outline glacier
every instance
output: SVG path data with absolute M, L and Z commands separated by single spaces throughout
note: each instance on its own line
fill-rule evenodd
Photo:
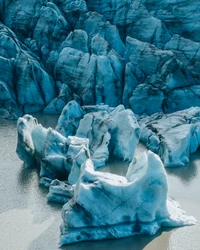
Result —
M 69 0 L 65 1 L 55 0 L 30 0 L 28 6 L 25 0 L 12 2 L 5 0 L 0 0 L 0 72 L 0 117 L 11 119 L 16 119 L 26 113 L 41 111 L 50 114 L 60 114 L 69 101 L 74 100 L 81 105 L 98 105 L 102 103 L 114 107 L 122 104 L 127 108 L 132 109 L 134 113 L 141 115 L 145 113 L 150 115 L 156 112 L 169 113 L 189 108 L 193 106 L 200 106 L 199 61 L 199 47 L 200 41 L 198 20 L 200 13 L 198 1 L 168 0 L 161 1 L 150 0 L 126 1 L 108 0 L 106 5 L 102 0 L 97 2 L 90 0 Z

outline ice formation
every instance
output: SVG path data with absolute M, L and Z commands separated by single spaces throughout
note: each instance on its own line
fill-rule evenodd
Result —
M 141 136 L 140 140 L 146 144 L 147 148 L 160 155 L 163 162 L 166 167 L 179 167 L 184 165 L 189 162 L 190 155 L 196 151 L 200 145 L 200 107 L 194 107 L 189 109 L 175 112 L 170 114 L 156 114 L 142 118 L 141 118 L 139 122 L 141 126 Z
M 164 167 L 159 157 L 152 152 L 148 151 L 147 153 L 143 153 L 137 162 L 132 162 L 129 167 L 126 177 L 123 177 L 108 173 L 99 172 L 94 170 L 94 166 L 90 158 L 82 165 L 80 178 L 76 184 L 73 197 L 63 206 L 62 213 L 63 223 L 61 227 L 61 244 L 68 244 L 81 241 L 93 240 L 110 239 L 125 237 L 137 234 L 147 234 L 154 235 L 161 227 L 170 226 L 179 226 L 195 224 L 195 219 L 190 216 L 186 216 L 175 201 L 168 199 L 167 193 L 168 189 L 167 179 Z

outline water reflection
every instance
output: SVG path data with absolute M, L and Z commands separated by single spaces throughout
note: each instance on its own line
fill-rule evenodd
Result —
M 50 128 L 54 128 L 56 127 L 59 116 L 60 115 L 45 115 L 41 113 L 32 113 L 31 115 L 37 119 L 38 121 L 38 123 L 41 123 L 45 128 L 52 127 Z
M 18 173 L 18 185 L 23 193 L 27 193 L 29 194 L 27 198 L 30 198 L 30 195 L 34 200 L 39 199 L 44 199 L 44 202 L 46 202 L 46 196 L 48 193 L 48 189 L 42 186 L 39 186 L 39 168 L 25 168 L 23 164 L 22 165 Z M 61 211 L 62 205 L 53 203 L 50 203 L 52 209 Z M 36 191 L 32 192 L 33 188 Z
M 24 164 L 22 164 L 21 168 L 18 174 L 18 184 L 24 188 L 28 188 L 28 185 L 29 187 L 32 181 L 36 181 L 38 182 L 39 180 L 38 169 L 34 168 L 26 168 L 25 169 Z
M 99 171 L 112 173 L 115 174 L 122 176 L 125 176 L 126 174 L 130 163 L 125 162 L 121 160 L 117 159 L 113 157 L 110 157 L 108 161 L 104 167 L 100 169 L 99 170 Z M 147 151 L 147 149 L 143 143 L 139 143 L 136 147 L 134 154 L 134 157 L 140 158 L 139 157 L 143 152 Z
M 110 158 L 109 160 L 103 168 L 98 169 L 98 171 L 105 172 L 107 172 L 115 174 L 122 176 L 125 176 L 126 175 L 129 164 L 130 163 L 127 163 L 121 160 L 115 159 L 117 158 Z

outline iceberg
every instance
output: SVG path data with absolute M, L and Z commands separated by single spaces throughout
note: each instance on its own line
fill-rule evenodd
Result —
M 62 213 L 63 223 L 61 227 L 61 232 L 60 245 L 67 244 L 81 241 L 110 239 L 126 237 L 138 234 L 145 234 L 154 235 L 161 227 L 172 226 L 194 225 L 196 221 L 194 217 L 185 215 L 185 212 L 181 210 L 177 202 L 168 198 L 168 187 L 167 178 L 164 167 L 159 157 L 149 150 L 147 153 L 143 153 L 137 162 L 131 162 L 126 177 L 118 176 L 114 174 L 100 172 L 95 170 L 90 158 L 82 165 L 80 177 L 74 189 L 74 196 L 63 206 Z

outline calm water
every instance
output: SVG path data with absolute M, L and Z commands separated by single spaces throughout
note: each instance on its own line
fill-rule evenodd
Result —
M 0 184 L 0 250 L 101 250 L 143 250 L 200 250 L 200 227 L 199 223 L 194 226 L 161 231 L 155 236 L 136 236 L 119 240 L 92 242 L 81 243 L 59 248 L 58 242 L 59 240 L 59 227 L 62 221 L 60 216 L 61 206 L 56 206 L 48 205 L 46 201 L 46 191 L 38 187 L 38 174 L 36 170 L 28 170 L 23 168 L 23 165 L 15 153 L 17 140 L 16 121 L 8 121 L 0 119 L 0 175 L 1 179 Z M 167 170 L 169 182 L 169 195 L 180 202 L 182 208 L 189 214 L 195 216 L 200 222 L 200 150 L 192 156 L 191 163 L 182 168 L 173 169 Z M 127 165 L 122 163 L 112 162 L 106 167 L 106 171 L 114 171 L 121 175 L 125 173 Z M 37 117 L 43 125 L 47 127 L 56 125 L 56 120 L 54 117 L 37 115 Z M 139 154 L 144 148 L 140 147 L 137 152 Z

